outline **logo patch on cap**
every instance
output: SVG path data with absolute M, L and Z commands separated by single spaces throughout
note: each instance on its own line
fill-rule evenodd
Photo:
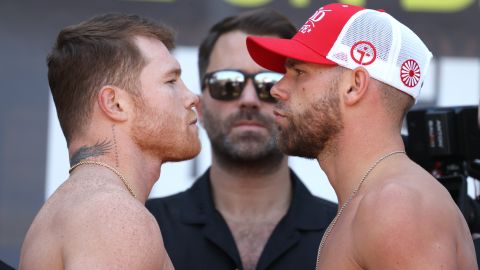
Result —
M 371 64 L 375 61 L 376 57 L 376 50 L 372 43 L 371 43 L 367 41 L 360 41 L 358 42 L 357 42 L 352 46 L 350 50 L 350 54 L 353 60 L 358 64 L 366 66 Z
M 411 59 L 409 59 L 404 62 L 401 66 L 400 71 L 400 76 L 401 80 L 405 86 L 412 88 L 416 86 L 418 83 L 420 79 L 421 74 L 419 65 L 418 64 L 415 60 Z
M 325 16 L 326 14 L 326 12 L 330 12 L 333 10 L 324 10 L 322 6 L 321 8 L 316 11 L 308 20 L 299 30 L 299 32 L 303 33 L 303 34 L 311 32 L 315 27 L 315 23 L 317 23 L 321 21 Z

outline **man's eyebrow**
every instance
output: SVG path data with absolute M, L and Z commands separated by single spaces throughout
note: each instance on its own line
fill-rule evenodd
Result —
M 172 68 L 165 73 L 166 76 L 173 75 L 180 77 L 182 72 L 181 68 L 179 67 L 175 67 L 173 68 Z
M 286 58 L 285 64 L 285 68 L 293 68 L 297 65 L 301 63 L 300 61 L 290 58 L 288 58 L 287 60 Z

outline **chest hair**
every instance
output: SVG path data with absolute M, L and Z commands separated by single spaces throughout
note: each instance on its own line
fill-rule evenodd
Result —
M 227 220 L 228 225 L 233 235 L 237 248 L 239 251 L 243 267 L 244 270 L 254 270 L 257 264 L 265 245 L 277 224 L 280 218 L 272 218 L 272 219 L 257 221 L 259 220 L 241 221 L 237 221 Z

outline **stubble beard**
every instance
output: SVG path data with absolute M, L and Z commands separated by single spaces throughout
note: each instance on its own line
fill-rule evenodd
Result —
M 135 117 L 132 129 L 132 137 L 135 143 L 143 152 L 159 158 L 164 162 L 171 161 L 180 161 L 193 158 L 200 152 L 200 144 L 198 136 L 192 139 L 179 132 L 188 132 L 190 131 L 179 129 L 174 125 L 182 124 L 175 121 L 172 115 L 168 113 L 162 115 L 152 107 L 142 101 L 135 101 L 136 110 Z
M 338 83 L 334 81 L 328 91 L 326 95 L 317 100 L 301 113 L 295 115 L 289 110 L 282 107 L 282 104 L 278 104 L 279 108 L 287 112 L 289 120 L 288 126 L 279 128 L 278 145 L 283 152 L 289 155 L 302 157 L 310 159 L 315 159 L 321 154 L 335 149 L 334 141 L 336 136 L 343 128 L 343 124 L 339 104 L 339 98 L 337 90 Z
M 218 117 L 219 116 L 205 107 L 203 115 L 203 124 L 211 143 L 213 154 L 220 165 L 232 170 L 248 168 L 251 172 L 255 171 L 265 173 L 277 169 L 280 164 L 285 157 L 276 144 L 275 138 L 278 132 L 278 129 L 274 122 L 273 118 L 262 114 L 257 109 L 251 108 L 242 108 L 236 113 L 223 120 Z M 247 131 L 235 134 L 231 132 L 235 123 L 243 120 L 256 121 L 267 128 L 267 135 L 253 131 Z

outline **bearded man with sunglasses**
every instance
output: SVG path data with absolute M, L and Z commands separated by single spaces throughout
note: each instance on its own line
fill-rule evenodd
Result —
M 316 250 L 326 228 L 336 213 L 336 205 L 312 195 L 288 166 L 288 157 L 281 153 L 274 139 L 278 132 L 273 116 L 275 101 L 270 95 L 270 88 L 281 78 L 280 74 L 265 70 L 255 63 L 248 54 L 245 42 L 248 34 L 289 38 L 296 32 L 295 28 L 285 16 L 270 10 L 258 10 L 226 18 L 213 26 L 200 47 L 199 56 L 199 66 L 202 90 L 201 101 L 197 111 L 212 144 L 212 165 L 189 190 L 170 197 L 150 200 L 146 205 L 159 222 L 167 250 L 176 270 L 199 269 L 276 269 L 313 269 L 315 265 Z

